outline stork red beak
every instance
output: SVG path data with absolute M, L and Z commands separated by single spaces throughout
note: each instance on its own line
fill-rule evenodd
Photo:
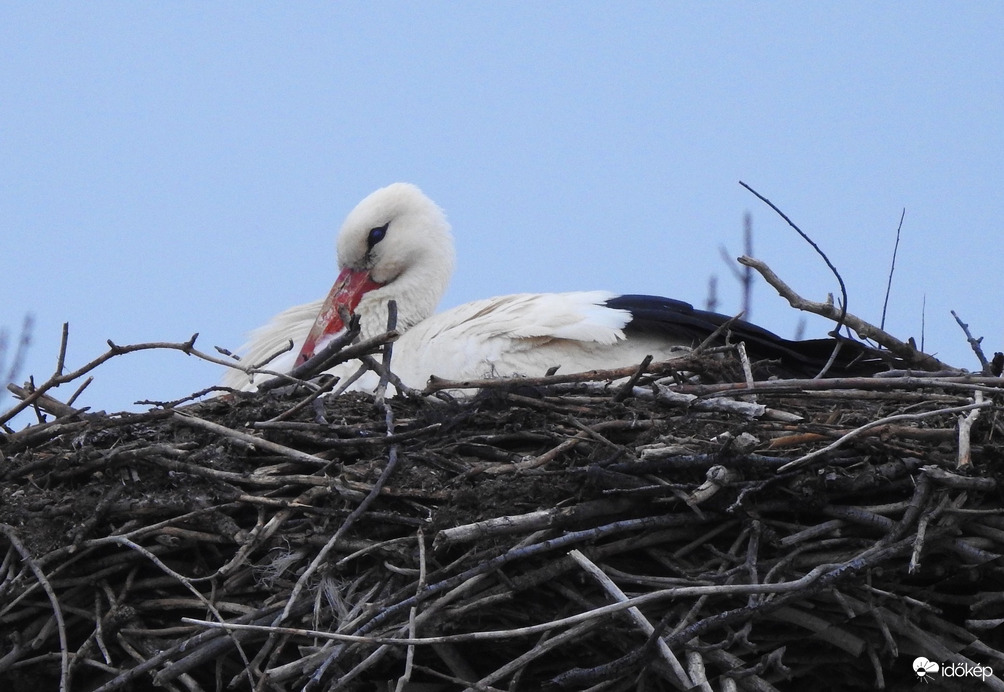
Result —
M 383 285 L 372 280 L 367 272 L 347 268 L 342 270 L 322 306 L 296 360 L 296 364 L 299 365 L 309 360 L 328 338 L 343 330 L 346 326 L 338 313 L 339 306 L 344 306 L 350 314 L 354 312 L 364 294 Z

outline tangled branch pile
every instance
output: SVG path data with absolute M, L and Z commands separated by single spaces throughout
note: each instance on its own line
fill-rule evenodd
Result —
M 697 357 L 656 366 L 627 384 L 551 378 L 532 386 L 500 385 L 464 401 L 399 396 L 377 406 L 371 396 L 345 395 L 298 406 L 305 394 L 279 391 L 217 399 L 190 406 L 114 415 L 71 412 L 0 438 L 0 675 L 6 690 L 127 690 L 157 685 L 169 690 L 571 689 L 840 690 L 894 688 L 918 680 L 910 664 L 917 657 L 1004 670 L 1001 474 L 1000 378 L 914 377 L 758 382 L 755 392 L 733 383 L 731 359 Z M 990 672 L 982 682 L 999 691 L 1004 683 Z

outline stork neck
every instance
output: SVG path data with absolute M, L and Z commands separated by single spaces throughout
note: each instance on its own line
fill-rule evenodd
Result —
M 360 302 L 358 309 L 361 325 L 361 337 L 366 338 L 380 334 L 386 330 L 388 322 L 388 303 L 393 299 L 397 305 L 397 330 L 404 331 L 432 315 L 446 290 L 450 273 L 436 272 L 408 272 L 392 282 L 380 288 L 368 292 Z

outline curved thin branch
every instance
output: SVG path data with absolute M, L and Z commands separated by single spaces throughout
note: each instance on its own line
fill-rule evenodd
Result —
M 835 320 L 837 324 L 836 331 L 844 324 L 844 316 L 847 310 L 848 295 L 844 281 L 836 268 L 822 249 L 783 212 L 772 202 L 744 182 L 739 180 L 739 184 L 765 203 L 788 223 L 816 252 L 823 260 L 836 278 L 841 292 L 841 310 L 839 318 Z M 748 266 L 740 260 L 741 264 Z

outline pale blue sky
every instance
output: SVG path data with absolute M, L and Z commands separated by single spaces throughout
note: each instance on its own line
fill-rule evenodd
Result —
M 245 333 L 285 307 L 324 296 L 334 278 L 334 235 L 344 215 L 369 191 L 399 179 L 417 183 L 447 211 L 458 241 L 458 270 L 442 307 L 506 292 L 593 289 L 661 294 L 703 304 L 709 275 L 718 274 L 722 312 L 738 310 L 740 292 L 718 254 L 722 243 L 739 255 L 743 212 L 753 214 L 756 253 L 809 299 L 838 289 L 820 260 L 768 209 L 737 184 L 742 179 L 775 201 L 828 252 L 849 286 L 851 312 L 878 321 L 898 216 L 907 209 L 887 325 L 898 337 L 920 336 L 926 296 L 926 346 L 957 366 L 978 367 L 948 310 L 958 310 L 991 351 L 1004 348 L 1003 279 L 998 267 L 1004 215 L 1004 6 L 998 2 L 683 3 L 397 3 L 0 2 L 0 325 L 16 333 L 25 312 L 36 316 L 28 370 L 42 381 L 55 365 L 61 323 L 70 322 L 69 366 L 76 367 L 103 352 L 106 341 L 184 340 L 199 331 L 201 348 L 240 346 Z M 176 353 L 125 356 L 99 369 L 81 404 L 118 411 L 140 398 L 177 398 L 217 381 L 219 369 Z M 756 287 L 752 320 L 790 337 L 800 317 L 762 283 Z M 826 322 L 809 320 L 808 336 L 825 334 Z

